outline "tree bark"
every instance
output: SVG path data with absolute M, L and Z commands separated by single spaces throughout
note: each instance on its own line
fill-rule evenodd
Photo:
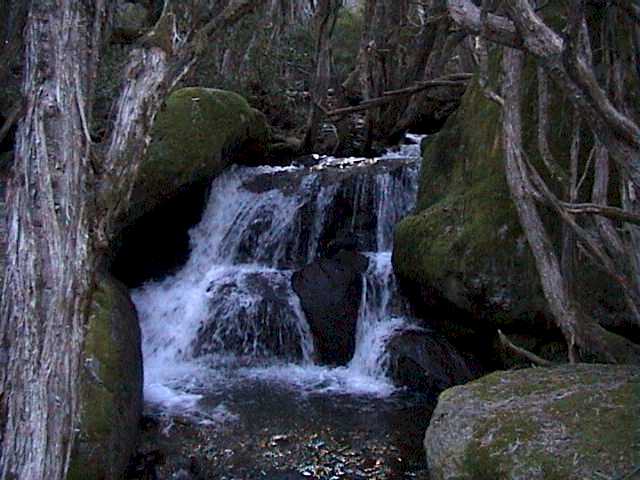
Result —
M 341 0 L 319 0 L 313 22 L 314 27 L 316 66 L 311 92 L 312 103 L 307 124 L 306 132 L 302 147 L 304 151 L 312 151 L 317 141 L 321 122 L 324 115 L 321 106 L 326 99 L 331 79 L 331 40 L 341 4 Z
M 521 223 L 536 263 L 544 294 L 553 315 L 568 344 L 571 362 L 578 360 L 576 346 L 584 354 L 595 356 L 596 360 L 617 363 L 640 363 L 640 347 L 619 336 L 605 330 L 594 320 L 583 313 L 571 293 L 563 276 L 560 262 L 537 210 L 536 203 L 531 191 L 526 165 L 523 159 L 521 110 L 522 104 L 521 79 L 524 55 L 521 51 L 507 48 L 504 53 L 503 62 L 503 72 L 504 76 L 503 89 L 504 106 L 503 117 L 503 141 L 507 182 Z
M 26 101 L 25 116 L 18 129 L 14 173 L 8 189 L 9 225 L 7 264 L 0 315 L 0 327 L 3 364 L 0 369 L 2 408 L 2 456 L 0 460 L 0 476 L 4 479 L 62 479 L 67 471 L 77 419 L 79 397 L 80 355 L 96 260 L 90 239 L 95 217 L 92 195 L 94 178 L 90 168 L 92 146 L 88 131 L 89 76 L 97 62 L 106 9 L 102 2 L 66 2 L 62 7 L 55 0 L 43 0 L 32 4 L 26 29 L 26 61 L 23 91 Z
M 92 91 L 106 16 L 105 0 L 40 1 L 32 3 L 27 23 L 24 84 L 25 113 L 18 130 L 14 170 L 7 193 L 9 207 L 7 263 L 0 314 L 0 479 L 56 480 L 65 478 L 78 425 L 80 363 L 86 321 L 93 291 L 96 268 L 103 250 L 108 249 L 115 218 L 127 208 L 130 193 L 150 138 L 151 127 L 165 97 L 194 62 L 208 36 L 235 23 L 261 3 L 248 0 L 233 3 L 199 29 L 191 23 L 176 34 L 176 17 L 167 7 L 154 28 L 131 53 L 115 105 L 113 127 L 104 145 L 93 144 L 90 136 Z

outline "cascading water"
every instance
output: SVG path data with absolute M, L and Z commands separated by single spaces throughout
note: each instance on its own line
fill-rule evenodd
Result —
M 172 412 L 188 413 L 198 409 L 198 401 L 210 391 L 227 388 L 235 382 L 255 380 L 285 383 L 305 392 L 360 393 L 385 396 L 395 390 L 387 376 L 386 342 L 396 332 L 408 326 L 402 303 L 396 294 L 391 265 L 393 226 L 414 206 L 419 166 L 419 137 L 413 137 L 415 144 L 406 145 L 375 160 L 324 158 L 314 167 L 264 167 L 231 169 L 213 182 L 210 199 L 200 224 L 191 231 L 191 252 L 189 260 L 178 273 L 161 281 L 147 284 L 132 293 L 141 319 L 145 373 L 145 399 Z M 314 364 L 314 341 L 299 300 L 290 283 L 293 272 L 326 253 L 339 235 L 348 235 L 355 248 L 365 254 L 370 263 L 363 277 L 362 299 L 358 315 L 355 352 L 347 366 L 325 367 Z

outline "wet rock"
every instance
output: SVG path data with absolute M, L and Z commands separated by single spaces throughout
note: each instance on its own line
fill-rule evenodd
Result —
M 198 332 L 197 338 L 193 346 L 194 356 L 201 356 L 217 353 L 231 353 L 252 358 L 264 358 L 275 357 L 291 360 L 300 360 L 303 353 L 301 349 L 302 340 L 297 312 L 292 301 L 294 296 L 290 286 L 290 276 L 279 272 L 265 271 L 246 272 L 232 269 L 211 283 L 208 293 L 210 297 L 208 314 Z
M 402 331 L 395 335 L 390 341 L 387 348 L 390 356 L 390 364 L 391 376 L 396 384 L 430 394 L 436 394 L 445 389 L 471 380 L 474 376 L 472 370 L 460 353 L 440 335 L 423 329 L 415 328 L 408 330 Z
M 300 298 L 302 307 L 307 317 L 314 339 L 318 360 L 325 364 L 345 364 L 354 356 L 356 325 L 362 290 L 362 274 L 366 271 L 368 264 L 367 258 L 356 252 L 342 250 L 334 256 L 317 260 L 295 273 L 292 280 L 294 289 Z
M 574 365 L 548 369 L 537 368 L 494 373 L 466 385 L 452 388 L 442 393 L 426 434 L 424 443 L 433 480 L 452 479 L 552 479 L 575 480 L 587 478 L 631 478 L 637 466 L 637 420 L 640 415 L 640 368 L 628 366 Z

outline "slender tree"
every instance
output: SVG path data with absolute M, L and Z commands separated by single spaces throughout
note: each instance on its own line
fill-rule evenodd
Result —
M 164 98 L 194 63 L 204 41 L 219 30 L 229 27 L 261 3 L 253 1 L 233 2 L 214 18 L 195 8 L 197 2 L 166 2 L 158 23 L 131 52 L 114 107 L 115 114 L 111 130 L 100 144 L 91 138 L 93 90 L 109 6 L 107 0 L 40 0 L 31 2 L 25 33 L 25 70 L 22 90 L 25 101 L 24 116 L 19 124 L 12 178 L 8 187 L 8 242 L 0 318 L 0 478 L 5 479 L 36 480 L 62 479 L 66 475 L 78 422 L 80 362 L 86 321 L 94 287 L 96 267 L 113 234 L 113 219 L 126 209 L 139 166 L 150 140 L 150 131 Z
M 326 99 L 331 79 L 331 41 L 340 9 L 342 5 L 342 0 L 319 0 L 315 8 L 312 24 L 313 34 L 315 42 L 315 70 L 310 93 L 312 101 L 302 150 L 309 151 L 313 150 L 317 140 L 323 113 L 321 105 Z
M 640 212 L 637 198 L 640 193 L 640 143 L 639 110 L 635 102 L 640 86 L 640 74 L 637 68 L 640 26 L 640 5 L 636 2 L 593 2 L 598 15 L 588 18 L 586 1 L 572 2 L 566 13 L 563 36 L 559 34 L 543 20 L 544 14 L 534 2 L 526 0 L 507 1 L 499 11 L 487 0 L 478 6 L 470 0 L 448 0 L 449 15 L 464 29 L 479 38 L 480 82 L 489 98 L 503 106 L 503 140 L 507 181 L 539 272 L 543 290 L 551 311 L 568 344 L 570 361 L 575 361 L 585 354 L 607 362 L 640 363 L 640 346 L 604 329 L 578 304 L 576 292 L 576 252 L 580 251 L 617 284 L 625 296 L 631 315 L 640 321 L 640 263 L 638 259 Z M 530 160 L 531 155 L 523 147 L 522 116 L 522 71 L 525 60 L 535 62 L 538 67 L 538 153 L 547 171 L 548 181 Z M 549 86 L 550 80 L 573 107 L 571 144 L 566 156 L 569 160 L 568 169 L 558 164 L 551 152 L 549 137 Z M 501 94 L 494 91 L 488 81 L 487 48 L 484 41 L 503 46 L 503 76 Z M 553 209 L 562 223 L 562 237 L 559 248 L 555 246 L 539 213 L 540 206 Z M 609 204 L 610 160 L 616 165 L 620 179 L 620 202 Z M 590 129 L 595 144 L 583 166 L 579 162 L 582 136 Z M 606 75 L 598 75 L 591 44 L 595 41 L 599 42 L 600 62 L 606 68 Z M 588 178 L 592 184 L 590 201 L 580 201 Z

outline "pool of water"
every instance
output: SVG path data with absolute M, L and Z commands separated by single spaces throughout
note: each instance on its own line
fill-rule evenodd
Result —
M 386 398 L 299 391 L 274 381 L 264 381 L 256 379 L 236 383 L 218 393 L 204 394 L 199 403 L 199 417 L 170 416 L 150 406 L 147 413 L 153 419 L 147 432 L 145 448 L 149 450 L 160 449 L 163 460 L 156 467 L 160 478 L 197 478 L 236 479 L 428 479 L 422 441 L 433 406 L 426 397 L 400 391 Z

